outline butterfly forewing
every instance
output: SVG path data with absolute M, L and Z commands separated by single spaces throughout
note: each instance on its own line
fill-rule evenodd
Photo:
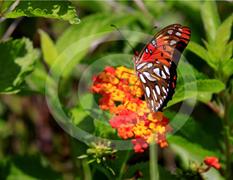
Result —
M 142 84 L 144 90 L 145 98 L 149 107 L 153 111 L 163 110 L 162 109 L 172 97 L 176 84 L 176 67 L 180 58 L 181 54 L 187 45 L 189 41 L 191 32 L 189 28 L 178 24 L 174 24 L 166 27 L 156 34 L 152 40 L 145 46 L 143 50 L 136 59 L 135 66 L 138 76 Z

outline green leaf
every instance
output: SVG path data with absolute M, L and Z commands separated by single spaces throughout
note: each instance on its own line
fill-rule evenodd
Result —
M 41 61 L 38 61 L 35 65 L 34 71 L 28 76 L 27 76 L 25 80 L 27 85 L 31 91 L 32 91 L 43 94 L 45 93 L 45 85 L 46 79 L 50 79 L 50 81 L 52 81 L 51 77 L 48 75 Z
M 109 14 L 96 14 L 83 19 L 81 24 L 72 26 L 58 39 L 56 46 L 60 53 L 57 59 L 56 64 L 53 69 L 54 74 L 62 74 L 65 78 L 71 73 L 73 69 L 77 64 L 87 53 L 93 43 L 97 40 L 104 37 L 115 31 L 110 25 L 113 24 L 117 25 L 119 27 L 128 24 L 134 20 L 136 20 L 134 16 L 119 15 L 115 16 L 116 15 L 109 16 Z
M 222 65 L 220 64 L 224 64 L 227 57 L 232 56 L 232 47 L 228 47 L 233 45 L 231 43 L 227 45 L 231 35 L 232 24 L 233 20 L 233 15 L 232 15 L 226 19 L 217 30 L 216 36 L 213 42 L 208 44 L 209 55 L 210 53 L 213 57 L 211 58 L 213 62 L 221 67 Z M 228 58 L 227 60 L 229 60 Z
M 94 120 L 95 130 L 96 134 L 98 137 L 109 138 L 115 134 L 115 130 L 111 127 L 109 123 L 101 119 L 101 120 L 96 119 Z
M 70 111 L 73 118 L 72 119 L 74 124 L 77 125 L 79 124 L 85 119 L 88 114 L 81 108 L 77 107 L 74 108 L 70 110 Z
M 168 137 L 168 141 L 171 148 L 181 157 L 183 161 L 183 165 L 188 168 L 190 160 L 194 161 L 203 162 L 204 158 L 207 156 L 214 156 L 218 157 L 219 155 L 219 154 L 205 149 L 199 145 L 186 140 L 186 139 L 180 136 L 175 135 Z
M 215 40 L 217 29 L 220 24 L 220 20 L 217 9 L 216 2 L 214 1 L 205 1 L 202 6 L 201 9 L 201 13 L 202 19 L 204 26 L 208 41 L 211 42 L 213 42 Z
M 217 32 L 213 47 L 214 48 L 213 51 L 217 59 L 221 60 L 225 53 L 226 46 L 231 36 L 232 27 L 233 19 L 233 15 L 231 15 L 224 21 L 218 29 Z
M 221 91 L 225 88 L 225 86 L 221 81 L 214 79 L 199 79 L 199 80 L 187 82 L 183 85 L 177 86 L 175 93 L 171 101 L 169 101 L 168 106 L 168 107 L 182 101 L 187 99 L 194 98 L 203 102 L 208 102 L 210 99 L 213 93 L 217 93 Z
M 28 39 L 24 38 L 22 39 L 14 40 L 10 40 L 5 42 L 1 42 L 0 45 L 0 72 L 1 70 L 0 79 L 0 92 L 3 93 L 16 93 L 20 91 L 20 87 L 24 81 L 25 77 L 33 70 L 34 66 L 34 64 L 39 57 L 38 51 L 34 49 L 33 48 L 32 44 Z
M 7 179 L 11 180 L 16 179 L 36 180 L 37 179 L 62 179 L 61 175 L 55 171 L 51 168 L 46 160 L 41 158 L 41 157 L 35 155 L 33 156 L 17 156 L 10 159 L 10 166 L 8 172 Z
M 40 35 L 41 45 L 43 56 L 46 63 L 50 66 L 51 66 L 56 59 L 58 55 L 57 50 L 52 40 L 47 33 L 42 30 L 39 30 Z
M 217 70 L 217 66 L 209 56 L 208 54 L 209 54 L 207 50 L 205 48 L 198 44 L 194 42 L 190 42 L 188 46 L 187 47 L 188 51 L 189 50 L 201 58 L 211 67 L 215 70 Z
M 227 44 L 226 43 L 225 50 L 225 51 L 222 57 L 222 61 L 224 65 L 225 63 L 225 62 L 230 60 L 232 58 L 233 52 L 233 40 L 231 41 Z
M 232 75 L 233 73 L 233 58 L 227 61 L 226 62 L 223 66 L 223 73 L 228 77 Z
M 220 133 L 221 127 L 213 129 L 216 131 L 212 132 L 207 132 L 203 127 L 203 122 L 201 125 L 201 123 L 190 116 L 185 114 L 168 111 L 165 111 L 165 115 L 170 119 L 170 124 L 174 130 L 178 130 L 179 131 L 175 134 L 183 137 L 189 141 L 193 143 L 201 145 L 204 148 L 213 151 L 218 151 L 219 145 L 219 141 L 221 141 L 221 137 Z M 200 121 L 209 121 L 210 124 L 212 120 L 217 120 L 215 121 L 219 120 L 217 119 L 206 120 L 205 117 L 201 117 Z M 215 123 L 213 123 L 208 127 L 214 128 Z
M 56 45 L 58 50 L 61 51 L 68 47 L 70 45 L 82 39 L 85 39 L 85 37 L 93 35 L 97 35 L 99 33 L 106 32 L 110 33 L 116 31 L 109 25 L 114 24 L 119 27 L 124 26 L 122 25 L 127 25 L 131 22 L 136 19 L 136 16 L 132 15 L 133 16 L 127 16 L 123 14 L 114 15 L 110 16 L 106 13 L 98 13 L 100 14 L 96 14 L 88 16 L 82 19 L 82 21 L 79 25 L 75 25 L 68 28 L 58 40 Z M 100 37 L 98 37 L 98 36 L 96 37 L 92 37 L 88 42 L 88 44 L 92 43 L 90 42 Z M 80 44 L 80 47 L 82 47 L 83 44 Z
M 80 21 L 77 16 L 76 11 L 74 6 L 72 6 L 71 2 L 67 1 L 38 1 L 31 0 L 27 1 L 20 1 L 19 5 L 12 11 L 6 14 L 5 17 L 8 18 L 17 18 L 22 16 L 33 17 L 38 17 L 53 18 L 60 19 L 68 21 L 72 24 L 78 24 Z
M 14 2 L 12 1 L 0 1 L 0 14 L 3 14 L 7 12 L 10 7 Z
M 173 135 L 174 136 L 170 136 L 168 140 L 170 147 L 180 158 L 184 167 L 188 169 L 190 164 L 190 162 L 194 162 L 200 165 L 203 161 L 206 156 L 213 156 L 220 157 L 220 154 L 207 150 L 198 145 L 186 140 L 186 139 L 179 136 Z M 211 169 L 211 170 L 204 174 L 205 178 L 212 179 L 212 177 L 215 177 L 217 179 L 222 179 L 220 173 L 214 169 Z
M 72 120 L 72 123 L 82 129 L 88 132 L 93 132 L 94 128 L 94 124 L 93 119 L 89 116 L 88 115 L 82 108 L 78 107 L 77 107 L 75 108 L 74 108 L 70 111 Z

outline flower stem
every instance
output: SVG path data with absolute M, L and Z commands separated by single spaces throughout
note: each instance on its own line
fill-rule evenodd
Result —
M 125 166 L 126 167 L 130 152 L 131 151 L 127 151 L 123 162 L 121 166 L 121 167 L 118 179 L 121 180 L 123 176 L 125 170 Z
M 230 179 L 228 180 L 232 179 L 231 164 L 231 153 L 230 136 L 230 129 L 229 116 L 229 112 L 230 104 L 232 103 L 230 103 L 228 98 L 226 96 L 224 100 L 225 110 L 225 111 L 223 119 L 224 127 L 224 135 L 225 151 L 226 167 L 226 176 L 225 176 L 227 180 Z
M 154 142 L 150 144 L 150 179 L 153 180 L 159 180 L 158 162 L 157 155 L 158 154 L 157 149 L 157 144 L 155 144 Z

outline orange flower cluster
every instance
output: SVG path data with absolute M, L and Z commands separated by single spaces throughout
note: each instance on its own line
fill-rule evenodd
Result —
M 109 110 L 113 116 L 110 122 L 111 126 L 116 129 L 120 138 L 127 139 L 131 138 L 133 143 L 135 152 L 144 152 L 144 150 L 148 148 L 148 144 L 155 140 L 161 147 L 165 147 L 168 145 L 166 139 L 166 133 L 171 130 L 168 119 L 160 112 L 152 113 L 148 108 L 145 100 L 142 100 L 143 95 L 143 91 L 140 82 L 135 74 L 134 70 L 129 69 L 125 67 L 121 66 L 116 68 L 112 67 L 106 67 L 105 70 L 93 78 L 93 82 L 92 91 L 102 95 L 102 97 L 99 101 L 99 105 L 101 109 L 105 110 Z

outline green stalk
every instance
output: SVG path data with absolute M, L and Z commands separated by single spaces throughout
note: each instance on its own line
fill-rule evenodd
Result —
M 230 136 L 230 130 L 229 113 L 230 103 L 228 98 L 230 98 L 226 96 L 228 95 L 225 95 L 224 100 L 225 111 L 223 119 L 224 131 L 224 135 L 225 151 L 226 167 L 226 179 L 228 180 L 232 179 L 231 164 L 231 153 Z
M 126 155 L 125 156 L 124 160 L 121 166 L 120 172 L 119 173 L 119 177 L 117 179 L 121 180 L 123 176 L 127 163 L 129 157 L 130 151 L 127 151 Z
M 150 144 L 150 179 L 153 180 L 159 180 L 158 162 L 158 158 L 157 157 L 158 153 L 157 148 L 157 144 L 155 144 L 154 142 Z
M 90 168 L 88 163 L 87 160 L 82 160 L 82 166 L 84 173 L 84 180 L 92 180 L 92 176 Z

